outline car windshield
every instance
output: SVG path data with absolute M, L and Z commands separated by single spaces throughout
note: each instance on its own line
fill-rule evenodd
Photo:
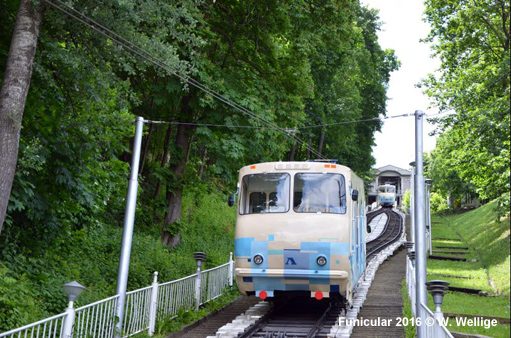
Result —
M 289 211 L 290 178 L 290 174 L 274 173 L 265 173 L 261 174 L 255 174 L 245 175 L 242 180 L 242 194 L 240 204 L 240 214 L 273 213 L 281 213 Z
M 346 193 L 344 176 L 340 174 L 306 173 L 295 174 L 294 191 L 294 197 L 293 208 L 295 212 L 312 213 L 335 213 L 342 214 L 346 213 Z
M 393 186 L 389 186 L 391 187 L 387 187 L 387 192 L 390 193 L 395 193 L 395 187 Z

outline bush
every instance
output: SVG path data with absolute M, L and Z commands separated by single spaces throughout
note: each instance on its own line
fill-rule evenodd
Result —
M 93 227 L 61 233 L 37 256 L 24 246 L 6 245 L 1 252 L 0 275 L 0 332 L 24 325 L 64 311 L 67 303 L 66 297 L 62 289 L 63 284 L 75 280 L 87 288 L 75 303 L 77 307 L 114 295 L 117 277 L 122 233 L 122 227 L 104 224 Z M 158 232 L 148 234 L 135 225 L 131 254 L 128 284 L 129 291 L 150 285 L 153 279 L 153 271 L 159 271 L 159 282 L 171 281 L 194 273 L 196 268 L 192 252 L 204 250 L 208 255 L 204 268 L 210 268 L 227 262 L 230 251 L 233 251 L 235 214 L 235 210 L 227 206 L 225 196 L 218 192 L 185 192 L 183 203 L 183 217 L 180 223 L 181 244 L 171 251 L 161 243 Z
M 406 190 L 406 191 L 402 198 L 402 203 L 404 210 L 407 210 L 411 205 L 411 190 Z
M 432 213 L 439 212 L 446 210 L 448 208 L 446 199 L 444 198 L 439 194 L 435 192 L 432 192 L 430 196 L 430 205 L 431 211 Z

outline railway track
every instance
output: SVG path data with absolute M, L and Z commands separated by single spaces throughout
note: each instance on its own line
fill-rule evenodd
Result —
M 401 235 L 403 231 L 403 220 L 400 215 L 391 209 L 382 208 L 372 213 L 368 218 L 368 225 L 372 219 L 378 215 L 384 213 L 387 215 L 387 219 L 384 230 L 380 236 L 373 240 L 366 243 L 366 261 L 368 262 L 377 254 L 387 246 L 398 240 Z
M 245 332 L 239 335 L 238 338 L 310 338 L 314 337 L 321 338 L 327 338 L 331 328 L 336 322 L 342 311 L 346 311 L 343 303 L 330 303 L 328 299 L 322 301 L 318 301 L 314 299 L 292 298 L 284 303 L 274 303 L 274 307 L 269 311 L 252 326 L 248 328 Z
M 347 316 L 347 312 L 346 305 L 342 302 L 333 302 L 329 299 L 324 299 L 320 301 L 311 298 L 295 297 L 290 297 L 286 299 L 276 299 L 269 310 L 254 323 L 246 328 L 243 332 L 238 334 L 237 338 L 324 338 L 331 337 L 331 329 L 337 325 L 340 317 Z M 403 230 L 403 221 L 400 215 L 391 209 L 383 208 L 366 215 L 368 224 L 375 217 L 383 213 L 387 214 L 387 220 L 382 234 L 377 238 L 367 243 L 366 249 L 368 262 L 388 245 L 398 240 Z
M 369 225 L 375 217 L 383 213 L 387 209 L 383 208 L 381 208 L 374 211 L 370 212 L 366 214 L 366 223 Z

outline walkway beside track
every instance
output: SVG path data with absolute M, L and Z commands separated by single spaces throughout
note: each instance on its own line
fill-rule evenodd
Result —
M 373 219 L 369 225 L 371 227 L 371 231 L 372 232 L 367 235 L 366 242 L 372 241 L 381 235 L 385 228 L 385 226 L 387 219 L 387 215 L 385 214 L 380 214 Z
M 208 336 L 215 336 L 215 335 L 219 328 L 230 322 L 238 316 L 243 313 L 252 306 L 262 301 L 254 296 L 247 297 L 243 296 L 221 310 L 203 319 L 184 328 L 180 331 L 167 336 L 167 338 L 204 338 Z
M 365 319 L 376 320 L 380 317 L 380 321 L 393 319 L 390 326 L 355 326 L 351 336 L 353 338 L 367 338 L 376 337 L 383 338 L 387 337 L 392 338 L 405 337 L 404 328 L 395 326 L 397 317 L 403 318 L 403 309 L 402 282 L 405 278 L 406 268 L 406 249 L 398 251 L 379 267 L 374 280 L 370 288 L 366 299 L 358 317 L 360 320 Z M 410 222 L 409 215 L 406 215 L 405 222 L 406 233 L 409 240 L 409 226 Z
M 396 317 L 403 317 L 403 298 L 401 290 L 401 282 L 405 278 L 406 268 L 406 250 L 401 250 L 391 257 L 379 267 L 374 280 L 369 290 L 368 294 L 358 318 L 359 320 L 368 319 L 375 322 L 379 317 L 381 322 L 386 321 L 392 324 L 389 326 L 355 326 L 351 338 L 365 338 L 376 337 L 383 338 L 387 337 L 392 338 L 405 337 L 403 327 L 396 327 Z

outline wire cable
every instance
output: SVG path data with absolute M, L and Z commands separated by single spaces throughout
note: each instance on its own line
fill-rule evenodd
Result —
M 63 8 L 49 0 L 45 0 L 46 3 L 74 19 L 88 26 L 104 36 L 142 58 L 166 70 L 186 83 L 190 84 L 231 107 L 274 129 L 281 133 L 281 134 L 302 145 L 305 145 L 314 155 L 324 159 L 325 157 L 314 149 L 310 147 L 302 140 L 296 136 L 288 133 L 285 129 L 275 125 L 268 121 L 258 116 L 254 113 L 242 106 L 232 101 L 201 83 L 188 75 L 183 75 L 179 73 L 162 60 L 143 50 L 135 44 L 93 20 L 82 13 L 59 0 L 56 0 Z

